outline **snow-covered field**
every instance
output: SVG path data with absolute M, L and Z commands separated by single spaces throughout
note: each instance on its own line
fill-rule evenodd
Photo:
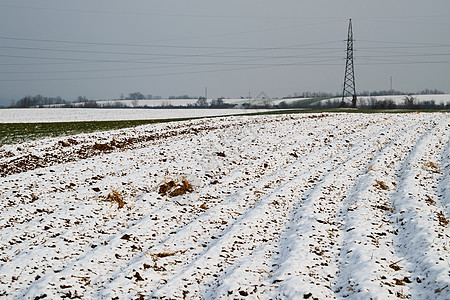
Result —
M 80 135 L 0 147 L 0 297 L 7 299 L 141 299 L 154 298 L 177 299 L 245 299 L 449 299 L 450 289 L 450 113 L 372 114 L 327 114 L 225 117 L 143 126 L 131 129 Z M 165 183 L 184 180 L 193 186 L 190 192 L 174 197 L 161 195 Z
M 169 119 L 178 118 L 204 117 L 211 116 L 218 116 L 259 112 L 268 110 L 225 109 L 103 109 L 77 108 L 73 109 L 69 108 L 33 108 L 25 109 L 21 108 L 19 109 L 0 109 L 0 123 L 29 123 L 52 122 L 66 122 L 89 121 L 108 121 L 131 120 Z

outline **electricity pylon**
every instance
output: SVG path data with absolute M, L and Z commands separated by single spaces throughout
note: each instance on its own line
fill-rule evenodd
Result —
M 357 97 L 356 93 L 355 84 L 354 68 L 353 51 L 353 36 L 351 18 L 349 22 L 347 44 L 347 54 L 345 71 L 343 91 L 341 105 L 341 107 L 347 107 L 346 100 L 351 100 L 351 107 L 356 108 Z

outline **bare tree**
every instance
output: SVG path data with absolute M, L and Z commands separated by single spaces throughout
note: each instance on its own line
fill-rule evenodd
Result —
M 414 108 L 414 102 L 416 101 L 415 97 L 413 97 L 410 93 L 409 95 L 404 97 L 404 102 L 407 108 Z
M 200 107 L 207 107 L 208 105 L 207 99 L 204 97 L 199 97 L 195 105 L 195 106 Z

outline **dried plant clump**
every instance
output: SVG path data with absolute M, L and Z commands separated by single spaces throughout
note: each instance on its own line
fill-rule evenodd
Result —
M 63 147 L 67 147 L 78 144 L 78 142 L 74 139 L 70 138 L 68 139 L 67 140 L 67 141 L 62 140 L 58 141 L 58 144 Z
M 117 191 L 113 189 L 112 189 L 110 193 L 106 196 L 104 200 L 113 203 L 117 203 L 118 207 L 118 209 L 123 208 L 125 204 L 124 197 Z
M 382 169 L 375 169 L 373 165 L 370 165 L 368 168 L 369 171 L 379 171 Z
M 93 147 L 95 150 L 102 151 L 109 151 L 113 149 L 114 148 L 110 145 L 106 143 L 105 144 L 95 143 Z
M 430 205 L 436 205 L 436 203 L 429 195 L 425 195 L 427 199 L 425 199 L 425 202 Z
M 151 254 L 151 256 L 159 258 L 162 258 L 176 255 L 179 251 L 175 251 L 171 252 L 165 251 L 166 252 L 155 253 Z
M 61 141 L 58 142 L 59 145 L 63 147 L 67 147 L 71 145 L 67 142 L 61 140 Z
M 158 193 L 163 196 L 168 196 L 177 184 L 176 183 L 174 180 L 169 180 L 160 185 Z
M 378 180 L 377 179 L 375 184 L 373 184 L 374 187 L 384 190 L 389 190 L 389 187 L 382 181 Z
M 439 173 L 439 167 L 434 163 L 430 161 L 423 164 L 423 169 L 425 169 L 434 173 Z
M 409 283 L 411 283 L 410 279 L 408 277 L 404 277 L 403 279 L 394 278 L 394 284 L 398 286 L 404 286 Z
M 179 250 L 175 251 L 166 251 L 155 253 L 145 253 L 150 256 L 153 262 L 153 266 L 152 266 L 148 264 L 144 264 L 144 269 L 154 268 L 152 269 L 158 272 L 166 272 L 167 270 L 164 266 L 160 265 L 158 265 L 158 259 L 174 256 L 178 254 L 178 253 L 182 254 L 186 252 L 188 250 Z M 167 265 L 168 264 L 162 263 L 163 265 Z
M 439 225 L 444 227 L 448 225 L 450 221 L 448 220 L 447 220 L 442 211 L 440 212 L 438 212 L 437 215 L 439 223 Z
M 280 204 L 281 203 L 276 200 L 272 201 L 270 204 L 275 206 L 279 206 Z
M 176 186 L 175 189 L 170 192 L 169 196 L 172 197 L 173 197 L 185 194 L 188 192 L 192 192 L 193 190 L 193 188 L 191 184 L 184 178 L 180 181 L 182 182 Z
M 381 210 L 386 211 L 393 213 L 395 211 L 394 207 L 391 207 L 386 204 L 381 204 L 373 206 L 374 207 Z
M 189 183 L 187 179 L 183 177 L 180 181 L 171 179 L 167 180 L 162 184 L 159 186 L 158 193 L 163 196 L 176 197 L 193 191 L 193 186 Z
M 444 287 L 436 289 L 435 290 L 434 292 L 436 293 L 440 293 L 441 292 L 449 287 L 449 285 L 445 285 Z
M 223 152 L 215 152 L 216 155 L 220 157 L 226 157 L 226 154 Z
M 402 260 L 395 262 L 389 265 L 389 267 L 396 271 L 398 271 L 402 269 L 400 268 L 402 267 L 398 266 L 398 263 L 402 261 Z
M 170 180 L 166 181 L 162 184 L 159 186 L 158 193 L 163 196 L 166 196 L 169 192 L 176 184 L 174 180 Z

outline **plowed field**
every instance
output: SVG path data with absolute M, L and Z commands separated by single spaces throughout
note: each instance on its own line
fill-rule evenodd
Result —
M 443 113 L 379 114 L 334 114 L 330 113 L 218 118 L 142 126 L 137 128 L 43 140 L 0 147 L 0 297 L 7 299 L 142 299 L 153 298 L 176 299 L 372 299 L 449 299 L 450 286 L 450 115 Z

